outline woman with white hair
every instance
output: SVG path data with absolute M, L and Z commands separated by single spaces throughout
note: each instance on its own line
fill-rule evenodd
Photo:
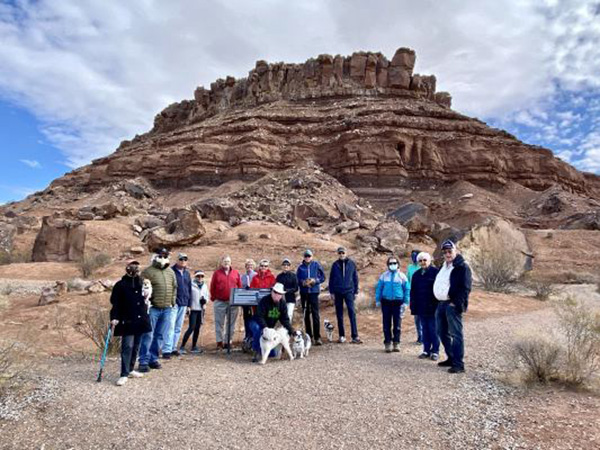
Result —
M 430 358 L 434 361 L 438 361 L 440 341 L 437 332 L 435 315 L 438 303 L 433 290 L 434 283 L 438 272 L 437 268 L 431 265 L 431 254 L 422 252 L 417 255 L 416 259 L 419 269 L 412 274 L 410 297 L 410 306 L 411 314 L 420 317 L 422 326 L 423 342 L 423 351 L 418 357 L 422 359 Z

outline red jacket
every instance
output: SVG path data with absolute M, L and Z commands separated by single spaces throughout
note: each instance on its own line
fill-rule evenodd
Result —
M 229 301 L 231 289 L 236 288 L 240 288 L 242 287 L 240 275 L 238 271 L 231 269 L 227 275 L 223 267 L 213 273 L 210 284 L 210 297 L 212 301 L 218 300 L 225 301 Z
M 265 289 L 269 289 L 273 287 L 276 281 L 275 277 L 272 272 L 268 270 L 263 273 L 259 270 L 253 278 L 251 283 L 250 288 L 254 289 L 256 288 Z

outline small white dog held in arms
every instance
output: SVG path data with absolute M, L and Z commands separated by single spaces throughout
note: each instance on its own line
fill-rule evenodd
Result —
M 324 328 L 326 332 L 328 341 L 333 343 L 333 334 L 335 327 L 328 319 L 324 319 Z
M 260 364 L 265 364 L 271 351 L 274 349 L 278 349 L 281 351 L 280 347 L 283 347 L 289 356 L 291 362 L 294 358 L 290 347 L 289 338 L 289 334 L 287 329 L 283 328 L 273 329 L 275 328 L 263 328 L 262 335 L 260 341 L 262 359 L 261 357 Z
M 149 279 L 145 279 L 143 280 L 142 293 L 149 312 L 149 310 L 151 305 L 150 300 L 152 296 L 153 290 L 152 285 Z
M 311 338 L 300 330 L 296 330 L 294 334 L 294 338 L 292 347 L 293 349 L 293 353 L 295 358 L 301 358 L 308 357 L 311 346 Z

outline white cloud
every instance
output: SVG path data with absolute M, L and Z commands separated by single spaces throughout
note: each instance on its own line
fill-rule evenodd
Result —
M 24 159 L 20 159 L 19 161 L 24 164 L 30 167 L 31 168 L 40 168 L 42 167 L 38 160 L 34 160 Z
M 46 139 L 63 150 L 68 166 L 75 167 L 113 151 L 121 140 L 150 129 L 154 115 L 170 103 L 191 97 L 195 87 L 228 75 L 245 76 L 257 60 L 299 62 L 321 53 L 348 54 L 358 50 L 380 50 L 390 57 L 398 46 L 408 46 L 417 50 L 417 72 L 437 74 L 439 89 L 452 92 L 456 109 L 476 116 L 509 120 L 514 116 L 545 133 L 548 100 L 558 90 L 600 89 L 600 12 L 596 1 L 507 0 L 492 2 L 469 0 L 426 1 L 388 0 L 373 3 L 360 0 L 248 1 L 241 0 L 219 1 L 182 0 L 171 2 L 144 0 L 90 2 L 37 0 L 19 0 L 16 7 L 0 3 L 0 95 L 32 111 L 42 122 Z M 566 116 L 565 126 L 572 126 L 574 118 Z M 568 139 L 558 133 L 556 139 Z

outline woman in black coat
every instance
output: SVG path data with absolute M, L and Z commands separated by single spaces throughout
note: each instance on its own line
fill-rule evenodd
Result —
M 142 335 L 152 330 L 147 307 L 142 291 L 143 283 L 139 275 L 140 271 L 139 262 L 135 261 L 129 261 L 126 267 L 126 274 L 117 282 L 113 288 L 110 301 L 112 305 L 110 313 L 111 324 L 115 327 L 115 336 L 122 336 L 121 353 L 121 375 L 116 385 L 123 386 L 129 378 L 138 378 L 144 376 L 133 369 L 139 352 Z
M 423 350 L 419 357 L 420 359 L 430 358 L 436 362 L 439 357 L 439 352 L 440 340 L 437 331 L 435 315 L 438 303 L 433 291 L 433 286 L 438 272 L 437 268 L 431 265 L 431 257 L 428 253 L 422 252 L 417 255 L 417 262 L 419 269 L 413 274 L 411 282 L 410 301 L 410 306 L 411 314 L 421 317 L 423 333 Z

